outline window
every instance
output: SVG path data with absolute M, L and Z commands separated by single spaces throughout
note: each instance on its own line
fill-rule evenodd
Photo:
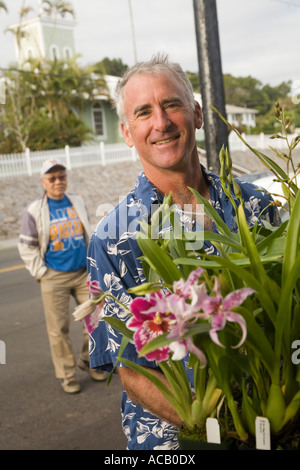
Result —
M 50 60 L 53 60 L 54 61 L 60 58 L 59 55 L 59 51 L 57 46 L 56 45 L 52 45 L 50 48 Z
M 33 58 L 34 57 L 34 53 L 32 48 L 30 46 L 27 50 L 27 54 L 25 55 L 27 55 L 27 59 L 29 60 Z
M 93 104 L 93 113 L 94 129 L 97 135 L 100 136 L 104 136 L 104 127 L 103 112 L 101 103 L 97 102 Z
M 67 59 L 71 59 L 73 54 L 72 53 L 72 49 L 69 47 L 67 45 L 64 49 L 64 58 Z

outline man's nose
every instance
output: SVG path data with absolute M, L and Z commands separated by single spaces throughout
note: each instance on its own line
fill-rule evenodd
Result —
M 166 111 L 160 108 L 158 109 L 157 109 L 154 115 L 154 123 L 155 129 L 161 132 L 165 132 L 170 126 L 171 125 L 171 121 Z

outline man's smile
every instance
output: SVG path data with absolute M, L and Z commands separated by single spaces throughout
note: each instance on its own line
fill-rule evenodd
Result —
M 160 145 L 168 143 L 173 141 L 179 138 L 180 136 L 181 135 L 176 135 L 176 136 L 166 139 L 153 142 L 154 145 Z

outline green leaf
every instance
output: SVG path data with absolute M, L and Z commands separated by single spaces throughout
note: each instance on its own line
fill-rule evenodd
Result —
M 260 324 L 258 324 L 252 312 L 241 306 L 234 309 L 234 310 L 242 315 L 246 322 L 247 328 L 247 335 L 245 343 L 246 347 L 249 347 L 253 352 L 261 361 L 270 375 L 271 376 L 274 364 L 274 353 L 272 347 L 265 334 L 263 329 Z
M 167 285 L 172 285 L 174 281 L 179 280 L 182 276 L 182 274 L 168 254 L 164 252 L 154 240 L 139 237 L 137 240 L 140 248 L 142 251 L 146 260 L 160 277 Z
M 149 293 L 156 292 L 164 287 L 160 282 L 146 282 L 131 288 L 127 289 L 127 292 L 131 294 L 136 294 L 134 295 L 142 296 Z
M 275 239 L 279 238 L 283 235 L 282 243 L 284 241 L 285 241 L 284 233 L 286 229 L 288 222 L 289 221 L 285 221 L 275 230 L 269 235 L 265 237 L 263 237 L 262 241 L 258 242 L 257 245 L 257 250 L 260 251 L 264 250 L 264 249 L 269 247 Z
M 294 396 L 293 398 L 287 407 L 286 407 L 284 419 L 283 421 L 283 425 L 285 425 L 292 419 L 296 416 L 299 411 L 300 405 L 300 391 L 298 391 Z
M 121 356 L 129 341 L 129 338 L 128 338 L 124 336 L 123 335 L 120 347 L 118 353 L 119 356 Z M 114 372 L 118 365 L 118 361 L 116 361 L 115 365 L 110 373 L 108 377 L 107 385 L 108 387 L 111 382 Z
M 274 350 L 277 362 L 274 374 L 273 381 L 278 384 L 279 382 L 280 362 L 282 354 L 286 354 L 287 360 L 290 356 L 291 323 L 292 307 L 292 296 L 296 283 L 300 276 L 300 252 L 294 260 L 287 276 L 284 280 L 282 287 L 276 322 L 275 341 Z M 284 350 L 282 347 L 282 342 L 284 345 Z
M 282 282 L 284 283 L 287 277 L 290 270 L 291 270 L 299 248 L 300 214 L 300 191 L 298 191 L 293 210 L 291 214 L 287 230 L 286 239 L 285 251 L 284 258 L 282 276 Z
M 252 271 L 255 277 L 262 282 L 265 286 L 266 282 L 266 274 L 262 265 L 260 256 L 258 252 L 255 244 L 252 238 L 250 230 L 248 225 L 246 219 L 243 207 L 241 205 L 238 207 L 238 211 L 237 215 L 239 220 L 239 225 L 242 239 L 247 249 L 247 253 L 251 262 Z
M 231 237 L 232 233 L 223 220 L 209 202 L 203 197 L 195 190 L 193 188 L 189 188 L 194 195 L 198 201 L 199 203 L 203 205 L 205 209 L 205 213 L 214 221 L 220 233 L 229 237 Z
M 193 399 L 192 397 L 191 388 L 185 371 L 180 361 L 175 361 L 169 360 L 168 363 L 163 361 L 159 363 L 159 365 L 169 384 L 176 399 L 181 406 L 187 417 L 190 413 L 190 407 Z
M 128 329 L 125 323 L 121 320 L 115 317 L 103 317 L 102 319 L 113 327 L 116 331 L 120 332 L 123 336 L 125 336 L 131 340 L 133 339 L 134 332 L 132 330 Z
M 243 138 L 237 129 L 225 119 L 222 115 L 215 107 L 211 105 L 211 107 L 218 115 L 227 125 L 239 138 L 259 159 L 265 166 L 274 173 L 276 177 L 280 176 L 283 180 L 289 180 L 288 176 L 282 168 L 271 158 L 265 155 L 261 152 L 254 148 L 249 145 L 247 141 Z M 297 192 L 297 186 L 291 181 L 291 186 L 294 191 Z

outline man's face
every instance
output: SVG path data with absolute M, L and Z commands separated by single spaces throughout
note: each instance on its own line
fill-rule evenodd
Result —
M 67 186 L 66 171 L 63 169 L 59 169 L 46 173 L 41 179 L 41 181 L 48 197 L 59 200 L 63 198 Z
M 126 142 L 130 147 L 134 146 L 141 160 L 146 174 L 154 168 L 162 170 L 182 171 L 190 160 L 192 152 L 196 150 L 195 137 L 195 130 L 202 126 L 202 117 L 200 105 L 196 102 L 196 109 L 192 108 L 185 89 L 172 72 L 169 71 L 165 74 L 153 75 L 145 74 L 133 76 L 126 85 L 124 91 L 124 103 L 127 125 L 122 124 L 122 130 Z

